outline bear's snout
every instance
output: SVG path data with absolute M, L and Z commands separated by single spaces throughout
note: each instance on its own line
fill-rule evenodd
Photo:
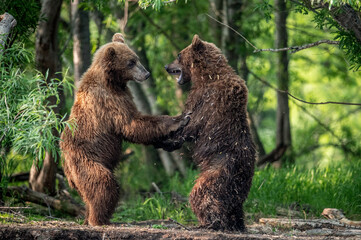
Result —
M 147 72 L 145 76 L 145 79 L 148 79 L 150 76 L 150 72 Z

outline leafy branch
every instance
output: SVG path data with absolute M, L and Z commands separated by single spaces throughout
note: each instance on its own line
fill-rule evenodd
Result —
M 14 151 L 23 154 L 29 154 L 37 159 L 43 159 L 46 151 L 52 152 L 54 156 L 58 149 L 57 137 L 53 134 L 54 129 L 60 133 L 66 124 L 65 117 L 62 117 L 54 111 L 55 105 L 50 105 L 48 100 L 50 96 L 57 100 L 56 104 L 60 101 L 58 91 L 59 88 L 66 88 L 72 90 L 72 85 L 66 77 L 60 80 L 58 79 L 45 80 L 47 76 L 43 76 L 40 72 L 33 73 L 21 69 L 21 64 L 15 64 L 20 63 L 25 64 L 30 62 L 31 54 L 25 51 L 22 46 L 16 45 L 14 47 L 7 49 L 5 53 L 0 58 L 0 69 L 2 73 L 0 76 L 0 88 L 2 92 L 0 99 L 0 125 L 5 126 L 0 137 L 0 147 L 5 148 L 10 145 Z M 11 60 L 16 58 L 16 62 Z

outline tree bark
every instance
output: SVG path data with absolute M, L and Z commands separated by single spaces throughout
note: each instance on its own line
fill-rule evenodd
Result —
M 5 13 L 1 15 L 0 16 L 0 54 L 1 56 L 6 48 L 6 43 L 9 35 L 12 29 L 16 26 L 17 22 L 15 18 L 11 15 L 9 13 Z M 4 194 L 3 187 L 5 186 L 0 185 L 0 206 L 4 205 L 3 198 L 3 192 Z M 0 149 L 0 158 L 1 164 L 6 164 L 5 161 L 5 155 L 6 153 L 3 154 L 3 149 Z M 3 177 L 3 166 L 0 166 L 0 183 L 4 180 Z M 1 139 L 0 142 L 1 144 Z
M 79 8 L 79 4 L 83 0 L 72 0 L 71 3 L 71 20 L 72 24 L 73 44 L 73 53 L 74 73 L 74 77 L 75 85 L 77 85 L 82 75 L 87 69 L 91 63 L 91 52 L 90 41 L 89 18 L 89 12 Z
M 277 92 L 277 106 L 276 123 L 277 127 L 276 132 L 276 146 L 284 146 L 291 149 L 291 133 L 289 111 L 288 97 L 286 93 Z M 286 26 L 286 23 L 288 14 L 288 10 L 286 6 L 286 2 L 283 0 L 275 0 L 275 23 L 276 27 L 275 38 L 275 47 L 280 48 L 287 47 L 288 37 Z M 288 91 L 289 81 L 289 76 L 288 67 L 289 61 L 287 52 L 278 52 L 277 71 L 277 85 L 280 90 Z
M 12 29 L 16 26 L 17 22 L 15 18 L 10 14 L 9 13 L 5 13 L 2 15 L 0 15 L 0 54 L 2 54 L 4 50 L 5 48 L 6 50 L 6 43 L 9 35 Z
M 62 1 L 63 0 L 41 0 L 41 16 L 45 18 L 45 21 L 40 20 L 36 35 L 36 55 L 35 60 L 37 69 L 45 76 L 47 76 L 47 80 L 54 78 L 61 78 L 61 63 L 58 54 L 58 45 L 57 40 L 58 26 Z M 55 178 L 57 167 L 56 159 L 59 159 L 59 156 L 53 157 L 57 154 L 47 152 L 41 168 L 35 163 L 33 165 L 30 172 L 29 183 L 30 187 L 35 191 L 47 193 L 50 195 L 55 195 L 56 191 L 55 186 Z M 61 103 L 53 110 L 58 114 L 64 99 L 62 90 L 59 90 L 60 99 Z M 56 105 L 56 98 L 49 98 L 49 105 Z M 54 129 L 53 134 L 59 134 Z

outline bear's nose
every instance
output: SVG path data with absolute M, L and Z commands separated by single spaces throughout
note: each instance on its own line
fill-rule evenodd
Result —
M 146 80 L 147 79 L 150 77 L 150 73 L 148 71 L 145 76 Z
M 164 66 L 166 71 L 168 70 L 168 65 L 166 65 Z

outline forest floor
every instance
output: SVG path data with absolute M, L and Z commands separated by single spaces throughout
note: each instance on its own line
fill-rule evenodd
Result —
M 339 225 L 335 225 L 324 222 L 329 220 L 320 219 L 319 224 L 305 224 L 300 225 L 294 224 L 292 219 L 284 219 L 290 224 L 277 227 L 272 226 L 272 224 L 258 223 L 247 225 L 247 233 L 224 232 L 220 232 L 205 230 L 201 230 L 194 227 L 184 226 L 172 220 L 155 220 L 135 223 L 113 224 L 108 226 L 94 227 L 81 225 L 75 222 L 63 221 L 32 221 L 24 223 L 18 222 L 8 222 L 5 224 L 0 224 L 0 239 L 59 239 L 63 240 L 68 239 L 141 239 L 220 239 L 224 240 L 233 239 L 311 239 L 361 239 L 361 228 L 349 228 Z M 315 223 L 318 220 L 311 220 Z

